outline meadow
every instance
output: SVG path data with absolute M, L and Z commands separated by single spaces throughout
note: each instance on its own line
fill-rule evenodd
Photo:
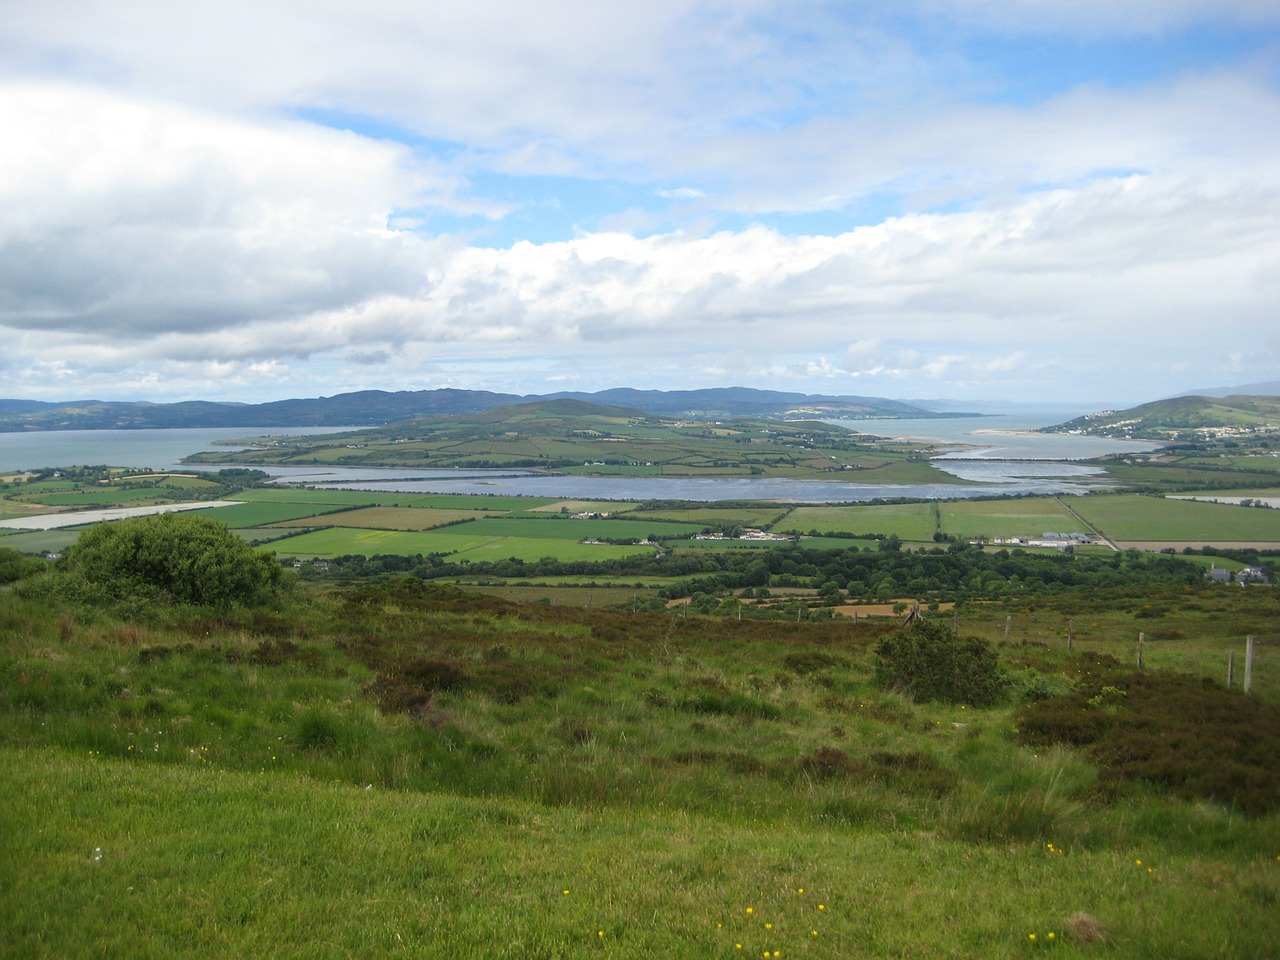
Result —
M 6 956 L 204 956 L 397 954 L 457 958 L 719 956 L 1032 958 L 1050 950 L 1063 957 L 1265 958 L 1280 939 L 1280 816 L 1190 795 L 1158 782 L 1113 780 L 1089 749 L 1023 742 L 1028 706 L 1077 689 L 1141 691 L 1128 665 L 1134 628 L 1149 622 L 1103 597 L 966 607 L 959 615 L 963 632 L 1013 633 L 993 643 L 1013 685 L 996 707 L 917 702 L 875 683 L 876 644 L 898 628 L 894 620 L 785 624 L 504 602 L 400 580 L 379 587 L 326 591 L 298 586 L 277 607 L 219 612 L 153 605 L 137 610 L 79 606 L 51 592 L 12 590 L 0 608 L 0 922 Z M 1211 591 L 1182 594 L 1164 626 L 1186 632 L 1163 642 L 1195 676 L 1199 626 L 1277 623 L 1275 591 Z M 1274 659 L 1259 667 L 1269 684 L 1229 701 L 1266 729 L 1279 692 Z M 1071 655 L 1060 637 L 1038 634 L 1068 612 L 1089 622 Z M 1096 716 L 1124 717 L 1124 697 L 1112 696 Z M 1149 688 L 1160 689 L 1165 665 L 1149 668 Z
M 1091 533 L 1059 498 L 1027 498 L 1000 502 L 984 501 L 949 501 L 938 504 L 942 533 L 964 540 L 979 538 L 986 539 L 1039 536 L 1047 532 L 1072 533 Z
M 1072 502 L 1072 506 L 1081 516 L 1111 539 L 1118 541 L 1172 542 L 1200 541 L 1211 545 L 1214 541 L 1255 542 L 1280 542 L 1280 511 L 1214 503 L 1135 495 L 1117 495 L 1105 497 L 1084 497 Z
M 325 558 L 355 554 L 412 556 L 416 555 L 447 554 L 451 562 L 468 561 L 494 562 L 511 559 L 530 562 L 552 555 L 562 560 L 610 560 L 637 554 L 652 555 L 653 547 L 602 543 L 584 543 L 568 538 L 523 536 L 496 531 L 484 532 L 475 530 L 453 533 L 453 529 L 417 532 L 339 527 L 335 526 L 270 541 L 261 548 L 283 557 Z
M 867 534 L 895 535 L 904 540 L 922 542 L 931 541 L 937 529 L 937 507 L 931 503 L 910 503 L 904 504 L 828 507 L 797 507 L 776 526 L 780 528 L 801 532 Z

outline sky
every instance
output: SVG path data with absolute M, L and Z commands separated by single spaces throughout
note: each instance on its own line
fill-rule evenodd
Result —
M 0 398 L 261 401 L 366 390 L 472 389 L 516 393 L 731 386 L 891 398 L 1131 404 L 1191 390 L 1280 379 L 1280 0 L 646 0 L 360 0 L 6 0 L 0 37 Z

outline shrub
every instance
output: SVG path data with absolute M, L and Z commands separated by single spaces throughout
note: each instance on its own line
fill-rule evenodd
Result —
M 206 517 L 170 513 L 98 524 L 85 531 L 68 555 L 68 568 L 73 579 L 90 588 L 84 592 L 112 599 L 163 600 L 219 607 L 260 604 L 275 597 L 283 573 L 273 556 L 256 552 L 222 523 Z
M 46 564 L 37 558 L 26 556 L 14 550 L 4 547 L 0 547 L 0 584 L 9 583 L 28 577 L 33 576 L 45 570 Z
M 1001 699 L 1009 682 L 995 653 L 985 641 L 975 638 L 962 638 L 955 635 L 944 625 L 930 621 L 918 621 L 882 640 L 877 646 L 876 680 L 885 688 L 897 690 L 917 702 L 936 701 L 984 706 L 996 703 Z

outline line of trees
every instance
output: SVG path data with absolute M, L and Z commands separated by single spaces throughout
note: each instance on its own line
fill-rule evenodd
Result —
M 448 555 L 338 557 L 328 562 L 328 569 L 310 575 L 347 578 L 406 573 L 425 579 L 464 577 L 526 578 L 581 576 L 612 580 L 656 576 L 673 579 L 660 593 L 670 599 L 701 594 L 717 598 L 732 594 L 754 596 L 770 587 L 796 587 L 818 590 L 829 603 L 844 599 L 972 599 L 1048 594 L 1080 589 L 1133 593 L 1204 582 L 1203 567 L 1176 556 L 1129 551 L 1105 555 L 1064 553 L 1051 555 L 1014 550 L 991 553 L 960 543 L 921 552 L 899 552 L 887 537 L 876 550 L 845 549 L 818 552 L 797 546 L 779 546 L 771 549 L 668 553 L 658 557 L 645 555 L 596 561 L 567 561 L 548 556 L 531 562 L 515 558 L 492 562 L 453 561 Z

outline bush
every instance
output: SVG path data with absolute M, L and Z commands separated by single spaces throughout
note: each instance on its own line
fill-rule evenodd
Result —
M 883 686 L 902 693 L 917 702 L 937 701 L 985 706 L 997 703 L 1003 696 L 1009 682 L 994 652 L 986 642 L 976 638 L 959 638 L 944 625 L 926 620 L 916 622 L 881 641 L 877 646 L 876 680 Z
M 8 548 L 0 547 L 0 584 L 10 583 L 28 577 L 33 576 L 45 570 L 46 566 L 44 562 L 36 558 L 27 556 Z
M 274 598 L 283 573 L 273 556 L 256 552 L 223 524 L 207 517 L 170 513 L 99 524 L 84 532 L 68 555 L 67 567 L 73 579 L 89 587 L 86 593 L 113 599 L 157 599 L 218 607 L 259 604 Z

